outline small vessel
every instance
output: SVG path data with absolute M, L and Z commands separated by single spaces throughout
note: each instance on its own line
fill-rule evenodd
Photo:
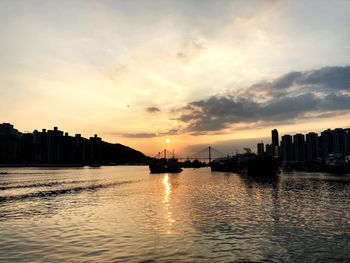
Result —
M 179 166 L 178 159 L 173 158 L 171 159 L 161 158 L 163 159 L 157 159 L 153 161 L 149 164 L 149 168 L 151 173 L 178 173 L 182 171 L 182 168 Z
M 0 175 L 7 175 L 9 173 L 5 172 L 0 172 Z

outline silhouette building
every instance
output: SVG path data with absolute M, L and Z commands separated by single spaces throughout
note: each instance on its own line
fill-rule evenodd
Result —
M 268 155 L 272 155 L 272 149 L 271 144 L 266 144 L 265 147 L 265 151 Z
M 306 135 L 306 160 L 309 161 L 316 160 L 318 157 L 318 137 L 317 133 L 311 132 L 307 134 Z
M 324 130 L 326 131 L 321 132 L 321 140 L 322 154 L 322 158 L 324 161 L 326 160 L 328 155 L 333 152 L 334 147 L 333 144 L 332 132 L 330 129 Z
M 286 135 L 282 136 L 281 148 L 282 160 L 283 164 L 288 164 L 293 162 L 294 161 L 293 152 L 293 147 L 292 136 L 290 135 Z
M 274 156 L 279 156 L 279 138 L 277 129 L 275 129 L 271 131 L 272 135 L 272 142 L 271 146 L 272 152 Z
M 14 126 L 12 124 L 8 123 L 2 123 L 4 124 L 0 124 L 0 137 L 1 135 L 4 136 L 15 135 L 19 135 L 18 130 L 14 129 Z
M 349 147 L 349 129 L 346 129 L 339 128 L 332 130 L 328 129 L 324 131 L 321 133 L 322 151 L 322 160 L 326 160 L 329 154 L 336 154 L 340 155 L 344 158 L 345 158 L 349 155 L 350 151 Z
M 294 158 L 295 162 L 304 162 L 305 160 L 305 138 L 303 134 L 296 134 L 293 136 L 294 146 Z
M 261 140 L 261 143 L 258 143 L 257 146 L 257 152 L 259 155 L 263 155 L 264 153 L 264 144 Z
M 347 135 L 348 135 L 345 130 L 341 128 L 338 128 L 333 131 L 334 148 L 334 152 L 337 153 L 342 154 L 344 157 L 348 155 L 348 140 Z
M 97 137 L 96 133 L 94 136 L 95 137 L 90 137 L 90 144 L 89 159 L 90 163 L 97 163 L 101 162 L 101 150 L 102 142 L 101 138 Z
M 81 165 L 90 164 L 97 165 L 105 163 L 126 163 L 144 162 L 146 157 L 141 153 L 123 145 L 104 142 L 96 135 L 87 139 L 78 134 L 73 137 L 66 132 L 61 131 L 56 127 L 52 130 L 43 129 L 40 133 L 37 129 L 32 133 L 21 133 L 14 129 L 12 124 L 4 123 L 0 125 L 0 163 L 5 164 L 27 164 L 64 165 Z
M 313 161 L 322 158 L 323 162 L 327 164 L 330 160 L 337 159 L 339 163 L 350 163 L 350 128 L 345 129 L 341 128 L 337 128 L 333 130 L 329 129 L 323 131 L 320 136 L 314 132 L 309 132 L 306 136 L 306 141 L 304 134 L 286 135 L 282 136 L 280 151 L 282 162 L 284 164 L 296 163 L 308 161 Z M 278 130 L 272 130 L 272 145 L 266 145 L 266 150 L 273 154 L 273 147 L 278 146 Z

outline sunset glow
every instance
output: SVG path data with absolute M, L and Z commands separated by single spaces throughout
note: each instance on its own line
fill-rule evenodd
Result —
M 152 156 L 164 147 L 164 136 L 172 136 L 172 141 L 176 140 L 176 152 L 186 155 L 205 145 L 215 145 L 225 152 L 241 149 L 252 139 L 260 140 L 268 137 L 272 128 L 302 133 L 307 127 L 317 127 L 318 131 L 330 128 L 349 126 L 348 90 L 345 86 L 350 57 L 349 48 L 350 3 L 345 1 L 309 1 L 305 2 L 285 1 L 224 1 L 216 4 L 206 0 L 199 9 L 197 1 L 141 1 L 137 4 L 127 1 L 64 1 L 43 1 L 39 10 L 29 1 L 1 1 L 0 6 L 1 38 L 0 82 L 2 102 L 2 122 L 12 122 L 18 130 L 27 131 L 56 126 L 71 134 L 80 133 L 87 138 L 96 133 L 108 142 L 125 144 Z
M 350 262 L 350 7 L 350 0 L 8 0 L 0 0 L 0 218 L 0 262 L 325 262 Z

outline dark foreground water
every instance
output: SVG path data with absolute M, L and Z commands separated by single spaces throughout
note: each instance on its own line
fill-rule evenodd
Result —
M 278 180 L 267 182 L 258 181 L 234 174 L 211 173 L 209 169 L 186 169 L 180 174 L 162 174 L 150 175 L 147 167 L 120 166 L 96 168 L 8 168 L 9 175 L 0 175 L 0 262 L 211 262 L 350 262 L 350 176 L 333 176 L 325 174 L 311 174 L 299 173 L 281 174 Z

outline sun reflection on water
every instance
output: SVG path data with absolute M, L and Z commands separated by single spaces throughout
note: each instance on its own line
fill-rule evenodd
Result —
M 171 184 L 169 182 L 169 175 L 167 174 L 164 175 L 163 183 L 165 188 L 164 199 L 163 203 L 167 204 L 165 205 L 168 206 L 169 206 L 169 198 L 171 191 Z
M 166 233 L 169 234 L 171 233 L 170 229 L 171 225 L 176 221 L 172 218 L 172 213 L 170 210 L 171 206 L 170 205 L 170 195 L 172 191 L 171 188 L 172 188 L 170 183 L 169 182 L 169 175 L 167 174 L 165 174 L 163 179 L 164 191 L 164 197 L 163 201 L 164 205 L 164 217 L 169 224 L 169 229 L 167 229 Z

